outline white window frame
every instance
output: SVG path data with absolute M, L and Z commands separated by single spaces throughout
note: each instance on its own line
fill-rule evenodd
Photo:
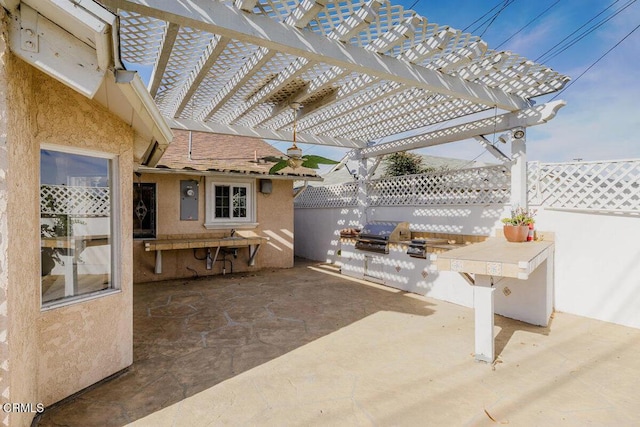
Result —
M 205 228 L 210 229 L 238 228 L 243 229 L 253 228 L 257 227 L 256 216 L 256 187 L 255 180 L 238 180 L 213 176 L 207 176 L 205 183 L 206 194 L 205 197 Z M 247 218 L 215 218 L 215 186 L 243 187 L 247 188 Z
M 110 175 L 111 215 L 110 229 L 111 249 L 111 287 L 106 289 L 86 294 L 70 296 L 63 299 L 47 302 L 42 302 L 42 283 L 40 283 L 40 290 L 39 294 L 41 311 L 46 311 L 103 297 L 121 292 L 121 270 L 122 258 L 121 249 L 121 193 L 119 171 L 119 156 L 116 154 L 99 151 L 59 145 L 47 143 L 42 143 L 39 150 L 48 150 L 64 153 L 95 157 L 110 160 L 110 166 L 109 171 Z M 40 179 L 37 187 L 40 188 Z

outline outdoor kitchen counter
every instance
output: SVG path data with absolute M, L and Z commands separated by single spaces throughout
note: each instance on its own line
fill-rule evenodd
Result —
M 505 316 L 537 325 L 546 326 L 553 310 L 553 280 L 554 244 L 553 240 L 516 243 L 507 242 L 503 237 L 494 237 L 481 242 L 436 255 L 436 270 L 457 272 L 465 277 L 469 283 L 473 285 L 473 297 L 475 324 L 475 356 L 476 360 L 492 363 L 495 359 L 494 326 L 494 314 L 496 310 Z
M 221 247 L 234 248 L 249 247 L 249 265 L 254 265 L 255 261 L 255 257 L 261 244 L 267 241 L 267 238 L 256 236 L 250 237 L 235 237 L 213 238 L 196 238 L 166 239 L 144 240 L 145 251 L 156 251 L 155 270 L 156 274 L 162 274 L 162 251 L 171 250 L 209 248 L 216 248 L 215 254 L 212 259 L 212 264 L 215 264 Z
M 438 271 L 453 271 L 463 273 L 527 279 L 532 272 L 543 262 L 547 259 L 553 251 L 554 241 L 540 241 L 517 243 L 507 242 L 504 238 L 494 237 L 482 242 L 469 245 L 438 254 L 436 263 Z

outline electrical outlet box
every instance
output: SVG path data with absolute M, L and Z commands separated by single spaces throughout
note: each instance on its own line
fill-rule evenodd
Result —
M 185 221 L 194 221 L 198 220 L 198 211 L 199 189 L 198 181 L 194 180 L 180 180 L 180 220 Z

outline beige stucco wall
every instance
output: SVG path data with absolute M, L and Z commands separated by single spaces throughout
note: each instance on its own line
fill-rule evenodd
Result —
M 256 215 L 258 224 L 257 228 L 246 230 L 238 229 L 238 235 L 256 235 L 269 238 L 269 242 L 261 246 L 255 260 L 255 266 L 248 266 L 248 249 L 244 248 L 239 251 L 238 258 L 233 259 L 233 272 L 251 271 L 263 268 L 289 268 L 293 266 L 293 185 L 291 180 L 273 180 L 273 190 L 271 194 L 263 194 L 258 191 L 259 185 L 256 179 Z M 204 227 L 205 219 L 205 178 L 197 176 L 158 174 L 145 173 L 140 178 L 140 182 L 155 182 L 157 186 L 157 199 L 158 207 L 157 228 L 158 238 L 217 237 L 228 236 L 230 229 L 216 230 L 209 230 Z M 144 252 L 143 240 L 134 240 L 134 283 L 217 274 L 221 274 L 223 263 L 217 262 L 212 270 L 207 270 L 205 261 L 196 259 L 192 250 L 162 251 L 162 274 L 154 274 L 155 252 Z M 180 221 L 180 180 L 199 180 L 199 212 L 197 221 Z M 205 250 L 198 250 L 196 256 L 202 259 L 206 254 Z M 226 271 L 229 272 L 230 265 L 226 262 Z M 139 182 L 136 176 L 133 181 Z
M 8 50 L 6 32 L 4 22 L 5 11 L 0 7 L 0 403 L 7 403 L 11 399 L 10 386 L 11 380 L 9 359 L 10 355 L 9 336 L 7 332 L 9 325 L 9 297 L 8 286 L 10 278 L 9 271 L 9 229 L 7 209 L 9 200 L 9 184 L 6 179 L 9 171 L 9 154 L 7 145 L 9 101 L 8 96 L 8 83 L 10 69 L 7 68 Z M 0 425 L 9 425 L 11 413 L 0 412 Z M 27 385 L 26 389 L 34 389 L 35 381 Z M 20 395 L 20 390 L 16 390 L 17 395 Z
M 0 253 L 0 277 L 7 277 L 0 286 L 0 307 L 4 307 L 8 319 L 7 350 L 0 348 L 7 356 L 10 375 L 8 396 L 2 396 L 12 402 L 51 404 L 132 364 L 132 223 L 130 213 L 132 209 L 133 131 L 98 104 L 84 97 L 6 52 L 0 49 L 0 84 L 7 93 L 0 102 L 0 113 L 4 109 L 4 116 L 0 116 L 0 136 L 5 125 L 7 137 L 5 160 L 0 153 L 0 174 L 3 165 L 6 171 L 7 212 L 3 219 L 10 234 L 3 233 Z M 122 292 L 96 299 L 42 312 L 40 306 L 39 187 L 39 150 L 42 143 L 88 149 L 117 154 L 119 158 L 119 179 L 121 186 L 122 237 L 120 243 L 121 260 L 119 281 Z M 34 414 L 11 414 L 11 425 L 28 425 Z M 7 287 L 6 302 L 3 306 L 2 286 Z

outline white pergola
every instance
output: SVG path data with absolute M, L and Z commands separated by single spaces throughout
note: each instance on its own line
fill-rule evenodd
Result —
M 567 82 L 569 77 L 510 52 L 492 50 L 478 37 L 437 23 L 385 0 L 351 1 L 311 0 L 0 0 L 12 17 L 12 50 L 19 56 L 82 93 L 101 102 L 139 128 L 143 136 L 134 153 L 142 165 L 155 166 L 171 138 L 167 127 L 276 140 L 291 141 L 295 124 L 298 142 L 351 148 L 350 158 L 364 158 L 471 138 L 475 138 L 499 159 L 513 160 L 512 174 L 522 180 L 525 157 L 524 137 L 512 142 L 512 159 L 489 143 L 485 135 L 541 124 L 553 118 L 564 101 L 534 106 L 533 98 L 560 90 Z M 147 94 L 140 86 L 141 79 L 125 69 L 120 61 L 152 68 Z M 122 108 L 121 93 L 133 107 L 143 102 L 133 115 Z M 471 120 L 470 115 L 484 111 L 491 117 Z M 366 167 L 360 170 L 366 179 Z M 425 132 L 428 127 L 439 129 Z
M 533 107 L 532 98 L 560 90 L 568 80 L 566 76 L 511 52 L 491 50 L 479 37 L 432 22 L 412 11 L 384 0 L 355 1 L 309 0 L 238 0 L 234 1 L 196 0 L 98 0 L 120 17 L 121 57 L 126 62 L 154 67 L 148 88 L 163 115 L 174 128 L 258 137 L 275 140 L 292 140 L 294 105 L 301 106 L 297 118 L 297 142 L 364 149 L 363 156 L 417 148 L 542 123 L 550 119 L 561 104 Z M 396 135 L 492 109 L 496 110 L 496 120 L 477 127 L 461 125 L 450 127 L 438 137 L 417 135 L 399 140 Z M 396 141 L 378 148 L 370 146 L 381 139 Z

